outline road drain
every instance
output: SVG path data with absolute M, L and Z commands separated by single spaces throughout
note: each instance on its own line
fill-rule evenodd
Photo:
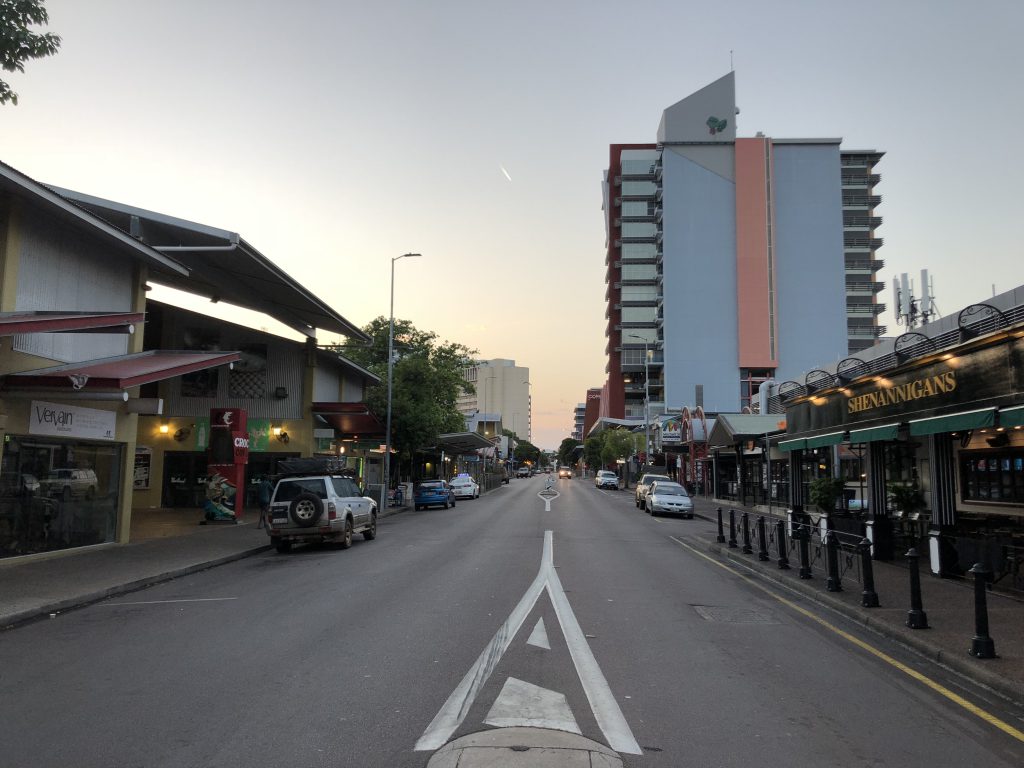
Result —
M 780 623 L 769 613 L 749 608 L 740 608 L 720 606 L 693 605 L 694 610 L 706 621 L 731 624 L 776 624 Z

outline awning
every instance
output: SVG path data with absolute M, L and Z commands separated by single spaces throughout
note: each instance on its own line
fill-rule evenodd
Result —
M 890 424 L 876 427 L 852 430 L 850 431 L 848 443 L 857 444 L 879 441 L 891 441 L 897 439 L 899 424 Z
M 375 415 L 370 412 L 367 405 L 361 402 L 316 402 L 311 405 L 313 413 L 333 428 L 339 437 L 351 437 L 378 436 L 383 437 L 385 433 L 385 427 Z
M 910 421 L 910 435 L 919 436 L 988 427 L 994 426 L 996 408 L 993 407 L 918 420 Z
M 843 431 L 810 437 L 806 439 L 806 447 L 809 449 L 836 445 L 843 441 L 845 434 Z
M 785 440 L 779 442 L 777 448 L 782 451 L 804 450 L 807 446 L 807 440 L 802 438 L 799 439 Z
M 24 312 L 0 313 L 0 336 L 10 336 L 18 334 L 76 332 L 133 333 L 136 325 L 141 325 L 145 319 L 145 313 L 137 312 L 64 312 L 34 311 Z
M 75 363 L 6 375 L 2 378 L 4 390 L 41 388 L 72 391 L 121 390 L 231 363 L 240 359 L 240 352 L 204 352 L 153 350 L 139 353 Z
M 1024 405 L 1007 408 L 1003 408 L 999 410 L 999 424 L 1003 427 L 1011 427 L 1024 426 Z
M 437 450 L 452 454 L 470 454 L 484 448 L 493 448 L 495 444 L 484 436 L 476 432 L 462 432 L 458 433 L 447 433 L 438 436 L 435 446 Z

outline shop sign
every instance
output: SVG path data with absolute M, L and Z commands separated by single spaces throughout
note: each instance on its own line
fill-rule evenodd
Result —
M 102 440 L 115 440 L 117 412 L 64 404 L 59 404 L 43 401 L 31 401 L 29 419 L 29 434 Z
M 249 451 L 260 453 L 270 451 L 271 420 L 265 419 L 249 419 L 247 423 L 249 435 Z
M 136 446 L 134 466 L 134 479 L 133 486 L 134 490 L 148 490 L 150 486 L 151 469 L 152 449 L 145 446 Z
M 661 442 L 664 444 L 676 444 L 680 443 L 682 439 L 681 428 L 681 421 L 680 417 L 665 418 L 661 422 Z

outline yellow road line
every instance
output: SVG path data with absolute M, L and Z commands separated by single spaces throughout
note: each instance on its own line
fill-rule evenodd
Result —
M 782 597 L 763 585 L 673 536 L 669 536 L 673 541 L 708 561 L 737 576 L 791 609 L 812 620 L 860 648 L 892 666 L 1017 740 L 1024 743 L 1024 732 L 979 707 L 937 682 L 902 663 L 864 641 L 839 628 L 810 611 Z

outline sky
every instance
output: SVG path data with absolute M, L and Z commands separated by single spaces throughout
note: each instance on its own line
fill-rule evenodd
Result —
M 0 160 L 41 181 L 236 232 L 353 322 L 361 325 L 388 312 L 391 258 L 410 251 L 424 254 L 396 264 L 395 314 L 490 358 L 511 358 L 531 370 L 534 444 L 554 449 L 571 430 L 573 407 L 605 379 L 604 231 L 600 183 L 612 143 L 653 142 L 662 110 L 735 67 L 741 136 L 843 137 L 843 148 L 880 150 L 883 280 L 929 268 L 942 315 L 1024 282 L 1019 227 L 1024 159 L 1016 131 L 1024 122 L 1019 34 L 1024 24 L 1024 4 L 1016 0 L 861 2 L 745 2 L 469 1 L 227 0 L 48 0 L 50 29 L 64 38 L 57 56 L 28 63 L 25 74 L 1 74 L 20 95 L 20 105 L 0 107 Z M 889 334 L 900 330 L 887 312 Z

